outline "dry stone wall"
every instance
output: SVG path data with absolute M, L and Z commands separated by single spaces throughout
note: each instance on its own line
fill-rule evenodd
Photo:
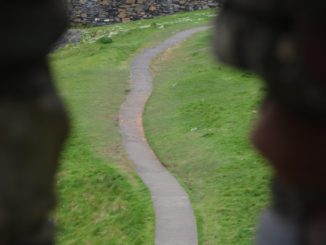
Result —
M 218 0 L 160 0 L 162 1 L 154 0 L 67 0 L 72 23 L 93 24 L 105 24 L 121 22 L 126 22 L 131 20 L 135 20 L 147 18 L 151 18 L 157 16 L 171 14 L 182 11 L 189 11 L 214 7 L 216 7 Z

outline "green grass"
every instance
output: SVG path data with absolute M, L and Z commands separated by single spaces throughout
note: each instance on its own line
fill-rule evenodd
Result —
M 149 193 L 135 173 L 124 152 L 118 126 L 118 113 L 129 89 L 129 64 L 133 56 L 143 48 L 152 45 L 181 30 L 207 23 L 213 15 L 213 11 L 199 11 L 191 13 L 185 13 L 172 16 L 102 27 L 84 28 L 79 30 L 82 36 L 82 43 L 76 46 L 71 45 L 50 56 L 58 88 L 61 95 L 66 103 L 72 122 L 72 133 L 62 157 L 62 164 L 58 179 L 58 187 L 59 201 L 58 208 L 54 216 L 59 225 L 58 234 L 58 244 L 68 245 L 72 244 L 111 245 L 148 245 L 154 243 L 154 215 Z
M 248 138 L 251 125 L 256 116 L 258 104 L 262 96 L 261 84 L 255 75 L 245 72 L 239 71 L 215 62 L 210 55 L 211 33 L 207 32 L 196 35 L 179 48 L 167 52 L 154 62 L 153 69 L 155 77 L 154 91 L 145 112 L 145 130 L 150 144 L 161 160 L 173 172 L 188 191 L 195 209 L 199 230 L 200 244 L 211 245 L 247 245 L 252 244 L 257 214 L 267 202 L 268 197 L 266 188 L 269 180 L 269 175 L 261 160 L 251 148 Z

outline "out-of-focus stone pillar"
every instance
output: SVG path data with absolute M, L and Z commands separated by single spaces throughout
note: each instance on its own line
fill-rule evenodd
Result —
M 270 162 L 275 174 L 272 186 L 272 203 L 262 217 L 258 227 L 257 245 L 319 245 L 326 244 L 326 158 L 325 154 L 326 144 L 326 38 L 326 4 L 324 0 L 318 0 L 310 2 L 302 0 L 297 1 L 285 0 L 227 0 L 217 19 L 215 49 L 220 59 L 230 64 L 256 72 L 264 78 L 266 90 L 266 98 L 262 107 L 252 138 L 254 144 L 261 154 Z
M 49 212 L 55 207 L 55 176 L 58 165 L 59 154 L 68 132 L 68 120 L 62 104 L 53 86 L 47 60 L 47 55 L 55 41 L 64 32 L 67 22 L 62 2 L 58 0 L 26 1 L 11 1 L 7 0 L 0 4 L 0 26 L 2 31 L 0 42 L 0 245 L 15 244 L 24 245 L 47 245 L 54 244 L 54 227 L 48 219 Z

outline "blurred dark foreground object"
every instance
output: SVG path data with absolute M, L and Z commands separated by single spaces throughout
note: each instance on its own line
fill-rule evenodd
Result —
M 260 117 L 252 136 L 253 142 L 259 151 L 269 160 L 275 171 L 275 178 L 272 190 L 272 204 L 262 217 L 258 228 L 257 245 L 326 245 L 326 239 L 326 90 L 326 1 L 322 0 L 305 1 L 281 0 L 227 0 L 217 20 L 216 28 L 215 49 L 218 56 L 224 62 L 256 72 L 262 76 L 265 81 L 267 93 Z
M 40 0 L 36 1 L 5 1 L 1 3 L 0 14 L 0 24 L 2 32 L 0 40 L 0 69 L 1 73 L 0 82 L 0 245 L 49 245 L 54 244 L 54 227 L 48 219 L 49 212 L 55 207 L 55 196 L 54 192 L 55 178 L 60 151 L 68 132 L 68 122 L 66 114 L 53 86 L 46 57 L 52 46 L 65 29 L 67 23 L 63 3 L 59 0 Z

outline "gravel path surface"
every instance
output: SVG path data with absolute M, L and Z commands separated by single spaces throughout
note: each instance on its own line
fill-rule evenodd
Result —
M 149 66 L 152 60 L 161 53 L 169 48 L 182 42 L 193 34 L 208 29 L 208 27 L 200 27 L 181 32 L 152 48 L 147 49 L 134 58 L 130 68 L 131 72 L 131 91 L 127 98 L 126 102 L 122 105 L 120 113 L 120 126 L 123 137 L 126 150 L 129 158 L 134 164 L 140 177 L 148 187 L 151 193 L 156 216 L 156 226 L 155 245 L 198 245 L 196 220 L 187 194 L 176 180 L 163 166 L 157 158 L 148 144 L 144 134 L 143 123 L 143 113 L 146 102 L 152 91 L 152 78 Z

